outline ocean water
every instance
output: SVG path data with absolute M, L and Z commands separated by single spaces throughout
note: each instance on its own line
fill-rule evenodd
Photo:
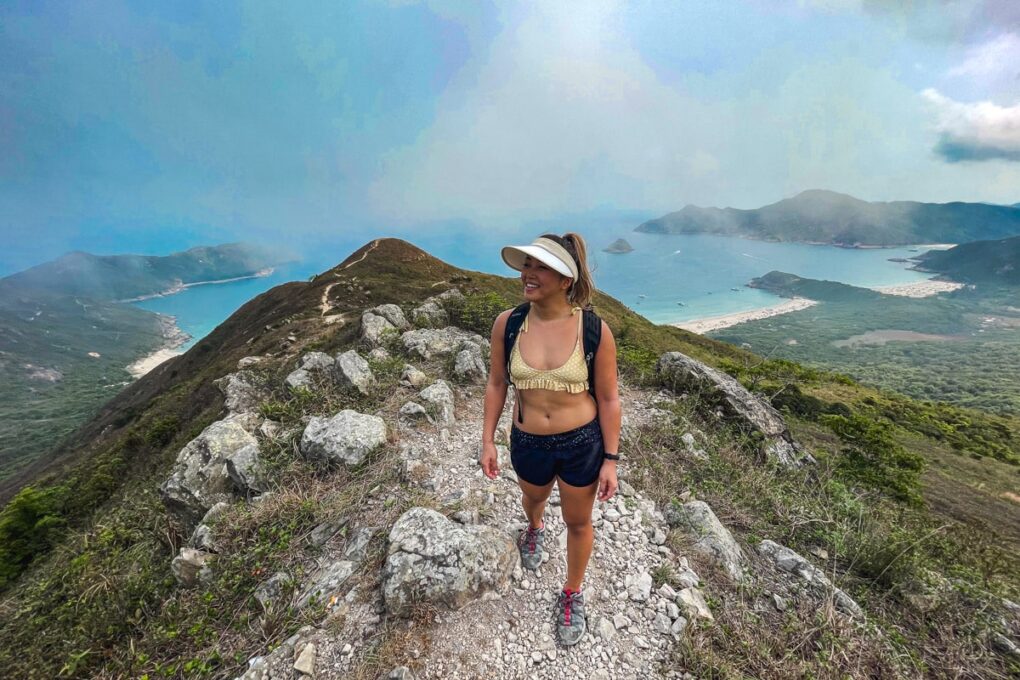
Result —
M 669 323 L 763 308 L 782 302 L 782 298 L 744 285 L 752 278 L 776 269 L 804 277 L 830 280 L 867 287 L 926 281 L 932 275 L 908 270 L 906 264 L 888 261 L 894 257 L 905 258 L 917 255 L 924 247 L 853 249 L 793 243 L 775 243 L 709 235 L 658 235 L 629 232 L 613 225 L 584 233 L 591 249 L 589 255 L 596 286 L 654 323 Z M 313 253 L 292 264 L 279 267 L 268 277 L 193 287 L 175 295 L 138 302 L 137 306 L 176 317 L 178 325 L 193 337 L 184 349 L 188 349 L 255 295 L 287 281 L 305 280 L 341 262 L 364 241 L 338 241 L 328 247 L 317 246 Z M 529 243 L 537 234 L 505 235 L 468 230 L 421 235 L 407 240 L 444 261 L 464 269 L 508 276 L 518 275 L 504 264 L 499 253 L 503 245 Z M 620 255 L 605 253 L 601 249 L 621 236 L 635 248 L 633 252 Z

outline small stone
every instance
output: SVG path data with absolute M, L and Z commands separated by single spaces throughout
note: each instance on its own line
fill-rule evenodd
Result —
M 685 588 L 678 593 L 678 598 L 679 602 L 686 610 L 689 614 L 694 615 L 710 620 L 715 620 L 705 600 L 702 592 L 695 588 Z
M 614 624 L 615 623 L 604 617 L 601 617 L 595 627 L 595 631 L 599 638 L 608 643 L 615 635 L 617 629 Z
M 665 610 L 670 619 L 673 620 L 677 619 L 680 615 L 680 609 L 674 602 L 670 601 L 665 603 Z
M 673 635 L 679 635 L 683 633 L 686 628 L 688 622 L 686 618 L 680 615 L 673 623 L 670 630 Z
M 676 593 L 672 587 L 668 584 L 663 584 L 657 591 L 660 596 L 667 600 L 672 600 L 676 598 Z
M 648 642 L 644 637 L 640 636 L 636 636 L 634 639 L 634 644 L 638 647 L 642 649 L 648 649 L 650 646 Z
M 773 594 L 772 597 L 773 604 L 777 611 L 781 612 L 787 610 L 787 603 L 784 598 L 777 594 Z
M 538 651 L 533 651 L 531 655 L 532 662 L 537 665 L 542 662 L 544 657 L 542 653 Z
M 650 574 L 646 572 L 642 572 L 635 577 L 628 576 L 627 593 L 631 600 L 640 602 L 647 601 L 650 595 L 652 584 L 652 578 Z
M 613 616 L 613 624 L 617 630 L 618 629 L 626 628 L 631 625 L 631 621 L 625 615 L 618 613 Z
M 305 645 L 294 664 L 294 669 L 300 673 L 307 675 L 314 675 L 314 671 L 316 655 L 316 649 L 314 644 L 310 643 Z
M 653 623 L 653 629 L 660 634 L 669 635 L 672 622 L 670 618 L 665 614 L 660 612 L 656 614 Z

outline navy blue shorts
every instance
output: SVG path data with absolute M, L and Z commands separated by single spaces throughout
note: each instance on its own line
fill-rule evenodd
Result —
M 540 435 L 523 432 L 514 425 L 511 429 L 510 440 L 511 463 L 518 477 L 526 482 L 539 486 L 545 486 L 557 476 L 569 486 L 585 487 L 597 481 L 603 463 L 604 445 L 600 426 L 597 417 L 586 425 L 565 432 L 546 435 Z

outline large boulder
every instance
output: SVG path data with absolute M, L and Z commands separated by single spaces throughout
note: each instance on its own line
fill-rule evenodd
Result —
M 385 421 L 378 416 L 363 414 L 353 410 L 346 409 L 329 418 L 315 416 L 311 418 L 302 435 L 300 446 L 301 453 L 309 458 L 350 465 L 355 465 L 361 462 L 367 454 L 386 442 L 387 436 Z
M 420 398 L 426 403 L 426 410 L 431 410 L 435 415 L 434 421 L 440 426 L 452 424 L 455 420 L 455 409 L 454 394 L 448 383 L 443 380 L 437 380 L 436 382 L 423 390 L 419 394 Z
M 214 381 L 224 394 L 226 407 L 229 413 L 246 413 L 258 411 L 259 404 L 263 401 L 264 395 L 252 382 L 252 377 L 245 371 L 230 374 Z
M 256 479 L 258 442 L 246 427 L 249 419 L 243 415 L 234 415 L 211 424 L 180 451 L 170 477 L 160 488 L 161 497 L 169 513 L 184 526 L 190 529 L 196 526 L 207 512 L 218 502 L 232 500 L 237 489 L 228 472 L 228 459 L 237 469 L 243 469 L 246 478 Z
M 324 373 L 332 371 L 335 361 L 331 356 L 323 352 L 313 351 L 302 356 L 298 368 L 290 373 L 285 379 L 285 384 L 291 388 L 300 388 L 315 389 L 315 377 Z
M 385 319 L 396 328 L 403 330 L 411 328 L 401 308 L 395 304 L 383 304 L 372 308 L 367 311 L 372 313 Z
M 361 328 L 361 337 L 371 345 L 375 346 L 383 344 L 387 332 L 397 333 L 397 327 L 387 319 L 370 311 L 366 311 L 362 313 Z
M 457 378 L 466 382 L 477 383 L 483 383 L 487 380 L 488 374 L 486 363 L 483 355 L 482 346 L 474 342 L 463 340 L 456 355 L 454 373 Z
M 751 393 L 732 377 L 679 352 L 667 352 L 660 357 L 656 366 L 656 372 L 660 383 L 678 393 L 692 392 L 720 407 L 727 416 L 749 430 L 760 434 L 763 438 L 762 454 L 768 459 L 785 466 L 795 466 L 814 461 L 809 455 L 803 453 L 793 439 L 784 420 L 777 410 Z
M 370 389 L 375 384 L 375 378 L 366 360 L 354 350 L 349 350 L 337 356 L 334 365 L 334 373 L 337 383 L 343 387 L 356 390 L 362 394 L 368 394 Z
M 860 606 L 846 593 L 833 585 L 824 572 L 816 567 L 804 557 L 787 547 L 766 539 L 756 547 L 759 553 L 770 560 L 780 569 L 796 576 L 812 590 L 818 594 L 828 596 L 831 592 L 836 608 L 848 615 L 856 617 L 863 617 L 864 613 Z
M 426 602 L 457 609 L 486 592 L 503 588 L 516 562 L 517 551 L 510 537 L 491 527 L 480 525 L 462 526 L 433 510 L 416 506 L 402 515 L 390 531 L 388 555 L 383 572 L 382 590 L 386 608 L 392 615 L 406 616 L 417 602 Z
M 692 501 L 682 505 L 675 505 L 667 510 L 667 518 L 670 524 L 683 530 L 695 540 L 691 548 L 712 560 L 734 581 L 742 581 L 745 575 L 744 570 L 745 557 L 732 535 L 718 519 L 708 504 L 702 501 Z
M 466 341 L 482 347 L 487 345 L 487 341 L 480 335 L 451 326 L 442 329 L 432 328 L 426 328 L 409 331 L 402 334 L 401 340 L 407 352 L 417 355 L 424 359 L 430 359 L 436 356 L 454 354 L 465 348 L 461 344 Z

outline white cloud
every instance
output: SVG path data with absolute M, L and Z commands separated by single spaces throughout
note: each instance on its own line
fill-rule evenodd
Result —
M 964 78 L 977 81 L 976 85 L 987 90 L 1009 89 L 1015 92 L 1020 74 L 1020 35 L 1007 32 L 969 48 L 964 61 L 947 72 L 950 77 Z
M 953 100 L 929 87 L 920 94 L 933 107 L 936 117 L 935 129 L 942 136 L 936 151 L 949 161 L 1003 159 L 1020 161 L 1020 104 L 1006 107 L 988 101 L 965 103 Z

